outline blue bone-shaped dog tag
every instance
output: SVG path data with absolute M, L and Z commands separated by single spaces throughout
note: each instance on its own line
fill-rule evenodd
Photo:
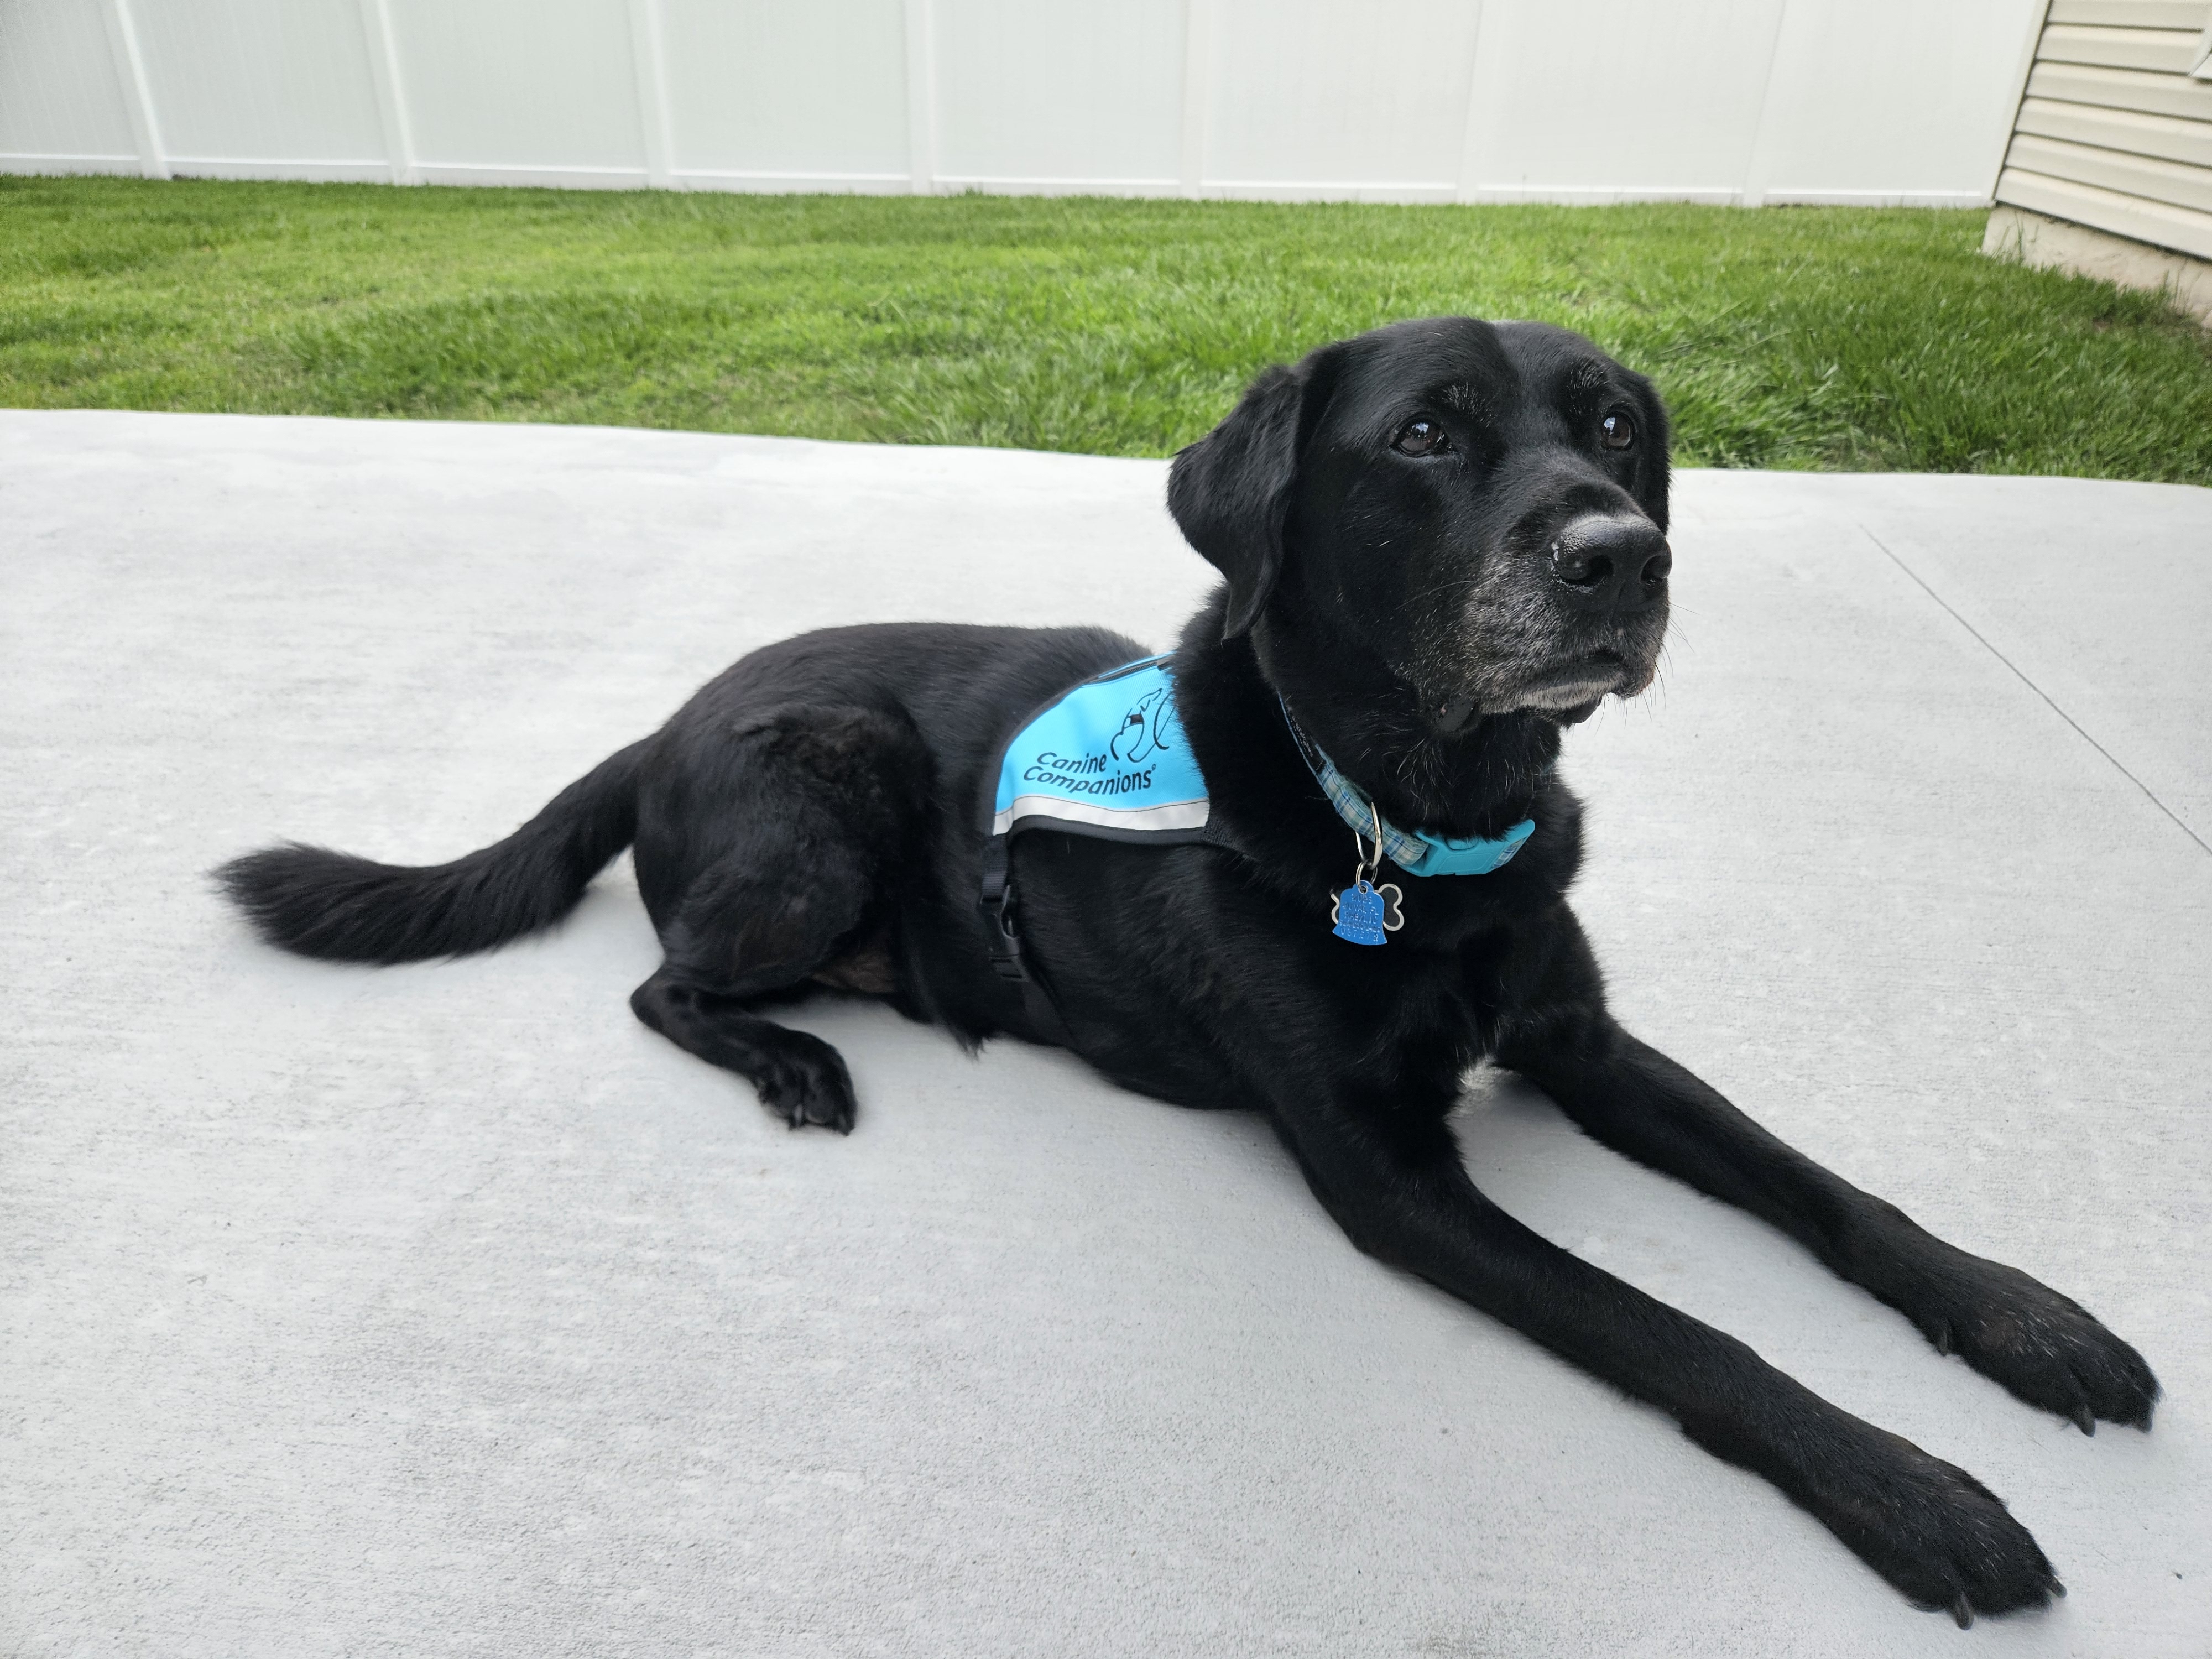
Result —
M 1401 891 L 1394 883 L 1376 888 L 1363 878 L 1335 896 L 1332 904 L 1333 934 L 1357 945 L 1377 946 L 1386 944 L 1388 932 L 1395 932 L 1404 924 L 1400 908 Z

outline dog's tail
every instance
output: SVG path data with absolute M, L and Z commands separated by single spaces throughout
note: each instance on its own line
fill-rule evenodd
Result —
M 560 920 L 577 904 L 592 878 L 632 840 L 635 833 L 637 781 L 648 738 L 621 750 L 567 788 L 512 836 L 446 865 L 423 867 L 392 866 L 317 847 L 288 843 L 246 854 L 217 869 L 215 878 L 266 941 L 308 957 L 387 964 L 489 950 Z

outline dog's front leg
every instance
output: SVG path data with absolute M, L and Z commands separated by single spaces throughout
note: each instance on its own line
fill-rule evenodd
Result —
M 1570 919 L 1547 934 L 1545 957 L 1499 1022 L 1498 1060 L 1542 1086 L 1591 1137 L 1705 1192 L 1758 1214 L 1803 1243 L 1832 1270 L 1901 1311 L 1943 1352 L 1955 1352 L 2027 1402 L 2072 1419 L 2087 1434 L 2099 1419 L 2148 1428 L 2160 1385 L 2139 1353 L 2076 1304 L 2017 1269 L 1969 1254 L 1929 1234 L 1894 1206 L 1869 1194 L 1779 1140 L 1687 1070 L 1622 1030 L 1604 1010 L 1601 988 Z
M 1363 1249 L 1425 1278 L 1524 1333 L 1583 1369 L 1672 1414 L 1692 1439 L 1718 1456 L 1761 1474 L 1821 1522 L 1914 1602 L 1948 1609 L 1958 1620 L 2042 1604 L 2057 1586 L 2050 1565 L 2029 1533 L 1974 1478 L 1902 1439 L 1851 1416 L 1766 1364 L 1747 1346 L 1664 1304 L 1546 1241 L 1489 1202 L 1468 1177 L 1451 1132 L 1440 1118 L 1385 1119 L 1362 1107 L 1322 1100 L 1279 1095 L 1273 1116 L 1322 1201 Z

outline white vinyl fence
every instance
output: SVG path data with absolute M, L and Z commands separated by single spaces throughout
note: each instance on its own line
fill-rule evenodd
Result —
M 1289 199 L 1787 202 L 1972 205 L 1990 201 L 2044 10 L 2044 0 L 0 0 L 0 171 L 757 191 L 1036 191 Z

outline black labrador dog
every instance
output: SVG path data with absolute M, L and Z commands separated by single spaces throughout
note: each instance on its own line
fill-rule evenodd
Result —
M 873 995 L 974 1045 L 996 1032 L 1066 1044 L 1109 1078 L 1169 1102 L 1265 1112 L 1356 1245 L 1431 1280 L 1676 1419 L 1700 1446 L 1771 1480 L 1916 1603 L 1971 1618 L 2043 1603 L 2062 1589 L 2032 1535 L 1971 1475 L 1816 1397 L 1749 1349 L 1553 1245 L 1492 1205 L 1470 1181 L 1449 1121 L 1468 1068 L 1486 1059 L 1533 1079 L 1592 1137 L 1771 1223 L 2022 1400 L 2093 1431 L 2098 1419 L 2148 1428 L 2159 1386 L 2141 1356 L 2077 1304 L 2013 1268 L 1963 1253 L 1784 1145 L 1608 1015 L 1600 969 L 1565 897 L 1581 857 L 1579 803 L 1552 769 L 1565 728 L 1652 681 L 1668 611 L 1667 416 L 1650 383 L 1559 328 L 1449 318 L 1380 328 L 1263 374 L 1215 430 L 1175 459 L 1168 503 L 1189 542 L 1227 579 L 1172 653 L 1175 696 L 1218 832 L 1204 842 L 1150 847 L 1046 831 L 1015 842 L 994 913 L 976 902 L 992 841 L 976 810 L 1010 732 L 1067 687 L 1146 653 L 1111 633 L 916 624 L 826 630 L 758 650 L 706 686 L 659 733 L 609 758 L 506 840 L 441 867 L 400 869 L 295 844 L 251 854 L 219 874 L 266 939 L 312 957 L 386 963 L 487 949 L 556 921 L 625 844 L 666 959 L 631 999 L 637 1018 L 694 1054 L 744 1077 L 788 1122 L 851 1128 L 854 1097 L 839 1054 L 763 1012 L 822 983 Z M 1366 949 L 1332 934 L 1331 896 L 1382 862 L 1346 825 L 1361 813 L 1464 842 L 1535 823 L 1518 856 L 1491 872 L 1410 879 L 1388 948 Z M 1340 811 L 1309 753 L 1328 761 L 1366 805 Z

